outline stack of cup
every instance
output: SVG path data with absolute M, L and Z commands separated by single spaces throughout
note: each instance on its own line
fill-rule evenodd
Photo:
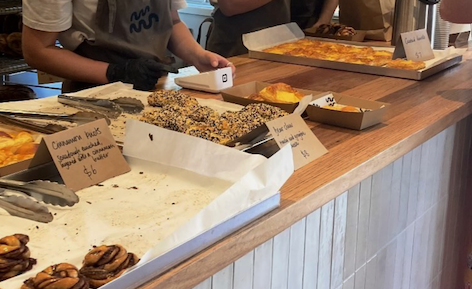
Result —
M 434 49 L 442 50 L 446 49 L 449 45 L 449 36 L 451 23 L 442 19 L 439 12 L 439 7 L 437 7 L 436 12 L 435 34 L 434 35 Z M 436 4 L 439 5 L 441 4 Z

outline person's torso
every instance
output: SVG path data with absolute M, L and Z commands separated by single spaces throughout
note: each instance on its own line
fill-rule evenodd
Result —
M 95 39 L 94 20 L 96 15 L 98 0 L 73 0 L 73 17 L 72 24 L 71 28 L 59 34 L 59 40 L 63 46 L 67 49 L 71 50 L 75 50 L 79 44 L 80 44 L 85 40 L 89 40 L 93 41 Z
M 246 53 L 247 51 L 242 42 L 242 35 L 262 29 L 290 22 L 290 0 L 273 0 L 265 5 L 251 11 L 241 14 L 228 17 L 223 14 L 219 9 L 216 9 L 213 16 L 214 20 L 213 28 L 208 43 L 208 49 L 227 57 Z
M 296 23 L 303 29 L 309 28 L 311 26 L 317 21 L 322 10 L 325 0 L 291 0 L 290 10 L 291 12 L 291 21 Z

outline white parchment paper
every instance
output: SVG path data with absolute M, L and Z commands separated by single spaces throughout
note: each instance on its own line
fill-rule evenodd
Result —
M 10 216 L 0 210 L 0 236 L 22 233 L 30 236 L 29 246 L 33 257 L 38 260 L 38 264 L 30 271 L 0 283 L 2 289 L 18 289 L 23 281 L 50 265 L 62 262 L 68 262 L 80 267 L 84 256 L 95 245 L 119 243 L 140 257 L 142 261 L 132 270 L 139 270 L 139 266 L 186 242 L 259 202 L 275 194 L 293 172 L 293 163 L 291 151 L 287 146 L 269 159 L 260 156 L 247 154 L 197 138 L 174 132 L 136 121 L 130 120 L 128 124 L 124 152 L 132 169 L 130 173 L 113 178 L 101 184 L 79 191 L 80 203 L 71 208 L 62 208 L 48 207 L 54 215 L 54 221 L 48 224 L 42 224 Z M 125 275 L 103 288 L 115 288 L 121 278 L 130 278 Z M 154 141 L 150 141 L 148 134 L 153 133 Z

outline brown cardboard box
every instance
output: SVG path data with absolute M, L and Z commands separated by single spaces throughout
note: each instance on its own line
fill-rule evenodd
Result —
M 306 36 L 307 36 L 332 39 L 338 40 L 351 41 L 361 42 L 365 39 L 366 32 L 361 30 L 356 30 L 356 34 L 352 36 L 343 36 L 331 35 L 319 33 L 317 33 L 315 28 L 311 27 L 312 28 L 305 29 L 304 32 Z
M 32 157 L 31 159 L 25 160 L 15 163 L 2 167 L 0 167 L 0 177 L 6 176 L 20 171 L 28 169 L 30 162 L 31 164 Z
M 253 93 L 257 93 L 267 86 L 271 85 L 271 83 L 261 82 L 255 82 L 251 82 L 244 84 L 232 87 L 221 91 L 222 96 L 225 101 L 242 105 L 246 106 L 252 103 L 264 103 L 281 108 L 289 113 L 291 113 L 295 110 L 299 103 L 287 104 L 289 103 L 278 103 L 262 101 L 247 98 Z M 306 95 L 316 95 L 320 93 L 319 91 L 315 91 L 293 88 Z
M 383 117 L 389 104 L 381 102 L 367 100 L 356 98 L 341 94 L 332 92 L 328 92 L 313 97 L 313 103 L 322 98 L 331 98 L 334 96 L 335 103 L 346 105 L 372 110 L 371 111 L 361 112 L 345 112 L 326 109 L 313 105 L 308 105 L 307 112 L 310 120 L 331 125 L 358 130 L 362 130 L 382 122 Z

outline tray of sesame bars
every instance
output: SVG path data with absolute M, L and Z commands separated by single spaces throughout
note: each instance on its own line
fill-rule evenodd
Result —
M 311 37 L 307 37 L 296 23 L 289 23 L 261 30 L 243 35 L 243 42 L 249 51 L 249 57 L 259 59 L 295 64 L 340 70 L 416 80 L 421 80 L 455 65 L 460 63 L 465 49 L 456 49 L 452 47 L 445 50 L 433 50 L 435 58 L 427 61 L 413 61 L 402 59 L 392 59 L 394 47 L 372 46 L 366 43 Z
M 0 287 L 4 289 L 25 288 L 40 288 L 43 282 L 72 282 L 79 288 L 134 288 L 155 277 L 187 258 L 280 205 L 279 189 L 293 172 L 293 161 L 290 147 L 286 146 L 268 158 L 243 152 L 223 145 L 229 140 L 245 134 L 264 121 L 278 116 L 280 112 L 267 107 L 244 108 L 219 101 L 198 101 L 184 94 L 171 91 L 162 91 L 151 94 L 135 91 L 122 84 L 111 84 L 91 90 L 79 92 L 79 96 L 111 98 L 127 95 L 150 103 L 144 111 L 130 117 L 123 115 L 111 121 L 110 130 L 123 141 L 123 153 L 131 168 L 130 172 L 77 192 L 80 202 L 71 207 L 48 206 L 55 219 L 46 224 L 10 216 L 0 211 L 0 234 L 0 245 L 18 248 L 22 254 L 0 254 L 0 261 L 5 260 L 9 263 L 5 270 L 0 270 Z M 26 182 L 38 179 L 60 182 L 56 168 L 50 164 L 38 168 L 26 170 L 5 178 Z M 28 103 L 28 108 L 59 112 L 61 107 L 54 98 Z M 126 118 L 126 124 L 121 129 L 120 118 Z M 22 266 L 12 268 L 13 263 Z M 179 106 L 172 106 L 170 100 Z

